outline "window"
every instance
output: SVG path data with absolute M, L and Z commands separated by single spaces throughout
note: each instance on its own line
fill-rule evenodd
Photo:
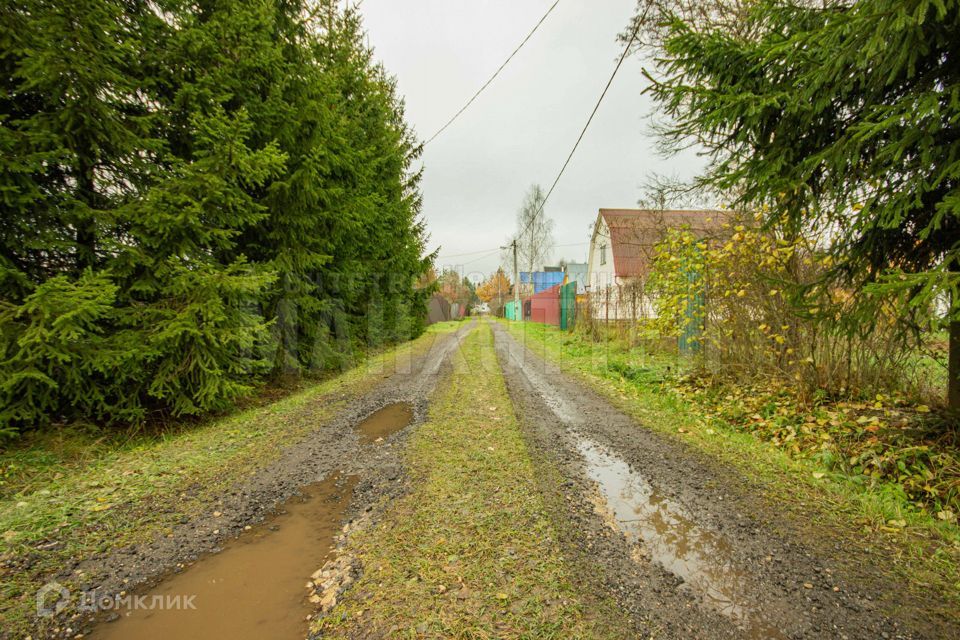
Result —
M 605 244 L 601 244 L 603 245 L 600 245 L 600 264 L 605 266 L 606 262 L 606 248 L 607 248 Z

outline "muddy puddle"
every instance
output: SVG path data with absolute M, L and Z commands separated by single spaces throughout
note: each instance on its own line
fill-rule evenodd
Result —
M 399 402 L 387 405 L 373 413 L 362 422 L 358 426 L 362 440 L 367 443 L 375 442 L 379 439 L 384 439 L 396 432 L 410 425 L 413 421 L 414 415 L 412 406 L 407 403 Z
M 246 640 L 279 639 L 302 640 L 308 632 L 307 615 L 315 610 L 308 601 L 306 585 L 312 573 L 323 565 L 330 553 L 356 479 L 332 477 L 303 489 L 302 495 L 291 498 L 273 518 L 226 544 L 220 553 L 203 557 L 180 573 L 172 574 L 146 594 L 145 603 L 164 601 L 163 608 L 132 608 L 117 612 L 122 617 L 96 626 L 91 637 L 100 640 L 142 640 L 182 638 Z
M 729 618 L 752 639 L 785 639 L 785 635 L 769 622 L 760 610 L 746 598 L 746 576 L 733 565 L 730 543 L 719 535 L 696 525 L 679 506 L 661 495 L 640 475 L 632 471 L 626 462 L 592 441 L 578 438 L 577 448 L 586 461 L 588 476 L 599 485 L 601 496 L 600 508 L 611 524 L 637 546 L 640 554 L 683 580 L 686 586 L 709 608 Z

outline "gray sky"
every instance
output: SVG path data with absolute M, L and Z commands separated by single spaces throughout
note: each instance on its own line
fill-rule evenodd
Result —
M 487 257 L 516 230 L 515 218 L 526 190 L 533 181 L 548 189 L 570 150 L 613 69 L 622 49 L 615 36 L 627 25 L 636 0 L 561 0 L 539 30 L 468 110 L 424 150 L 424 214 L 430 234 L 429 249 L 440 247 L 439 267 L 454 266 L 466 272 L 493 272 L 501 260 L 498 253 Z M 398 80 L 399 91 L 406 99 L 407 119 L 424 140 L 442 126 L 497 69 L 549 7 L 553 0 L 365 0 L 361 8 L 376 56 Z M 689 178 L 702 164 L 693 153 L 666 159 L 657 154 L 650 130 L 651 101 L 640 93 L 645 85 L 638 58 L 626 59 L 583 141 L 546 207 L 546 215 L 554 220 L 556 247 L 552 257 L 585 262 L 590 225 L 601 207 L 635 207 L 644 178 L 652 172 Z

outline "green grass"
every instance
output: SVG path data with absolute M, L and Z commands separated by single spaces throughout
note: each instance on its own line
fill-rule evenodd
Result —
M 27 629 L 32 613 L 34 593 L 47 576 L 60 570 L 66 559 L 82 557 L 163 535 L 176 523 L 201 512 L 210 499 L 278 457 L 283 446 L 297 442 L 354 397 L 368 390 L 397 361 L 428 349 L 438 334 L 455 330 L 457 323 L 433 325 L 423 337 L 372 357 L 351 370 L 273 402 L 205 422 L 173 425 L 161 432 L 123 434 L 64 428 L 56 432 L 37 435 L 0 454 L 4 482 L 0 506 L 0 560 L 10 560 L 29 555 L 35 558 L 28 571 L 0 567 L 0 627 L 9 630 Z M 38 551 L 37 545 L 58 542 L 57 547 Z
M 610 611 L 605 603 L 587 600 L 572 587 L 571 570 L 565 562 L 542 495 L 537 488 L 534 465 L 526 448 L 492 349 L 492 330 L 484 323 L 465 340 L 454 377 L 432 402 L 427 422 L 416 429 L 406 452 L 412 490 L 389 506 L 382 520 L 375 526 L 359 530 L 350 537 L 347 551 L 358 555 L 365 572 L 342 602 L 318 623 L 326 637 L 561 638 L 588 637 L 620 637 L 626 630 L 617 631 L 617 616 L 597 614 Z
M 538 323 L 502 323 L 531 350 L 560 364 L 563 370 L 580 378 L 646 427 L 686 442 L 726 463 L 731 464 L 764 487 L 771 502 L 779 504 L 804 526 L 804 535 L 833 542 L 831 535 L 845 536 L 857 548 L 869 546 L 880 550 L 884 569 L 890 571 L 893 579 L 905 581 L 918 593 L 934 591 L 942 595 L 942 614 L 957 619 L 960 599 L 960 529 L 956 524 L 941 521 L 928 512 L 918 509 L 894 483 L 865 483 L 860 478 L 825 468 L 814 458 L 792 456 L 772 444 L 706 414 L 695 403 L 672 392 L 664 381 L 683 371 L 684 361 L 673 356 L 652 355 L 629 350 L 617 343 L 595 344 L 577 335 Z

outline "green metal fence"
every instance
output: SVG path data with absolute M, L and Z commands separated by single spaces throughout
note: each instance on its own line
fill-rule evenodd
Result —
M 576 302 L 576 293 L 577 283 L 574 281 L 560 287 L 560 326 L 561 330 L 568 330 L 573 328 L 575 320 Z
M 683 270 L 690 285 L 689 289 L 690 293 L 687 298 L 684 311 L 683 329 L 678 339 L 678 349 L 681 354 L 690 355 L 697 353 L 701 347 L 705 308 L 704 307 L 704 296 L 703 281 L 700 273 L 690 265 L 684 265 Z

